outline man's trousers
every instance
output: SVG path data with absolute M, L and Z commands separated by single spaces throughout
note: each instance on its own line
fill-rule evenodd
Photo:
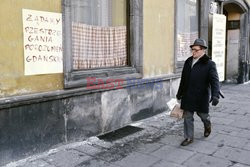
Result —
M 184 119 L 184 138 L 193 139 L 194 135 L 194 111 L 187 111 L 185 110 L 183 115 Z M 196 112 L 197 114 L 200 118 L 204 125 L 204 127 L 206 127 L 211 126 L 210 117 L 208 113 L 204 113 Z

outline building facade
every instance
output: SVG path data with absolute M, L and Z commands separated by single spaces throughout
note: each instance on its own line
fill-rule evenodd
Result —
M 191 55 L 189 48 L 194 39 L 201 37 L 207 40 L 209 45 L 208 54 L 212 51 L 211 23 L 213 14 L 223 14 L 227 17 L 226 36 L 225 81 L 241 83 L 249 81 L 250 71 L 249 58 L 250 28 L 249 0 L 226 0 L 222 1 L 192 0 L 154 0 L 52 0 L 36 0 L 32 1 L 20 0 L 9 1 L 3 0 L 0 5 L 1 18 L 0 39 L 0 69 L 3 73 L 0 77 L 0 165 L 19 158 L 46 150 L 57 144 L 78 141 L 123 127 L 132 122 L 146 118 L 168 110 L 166 103 L 175 95 L 179 82 L 181 69 L 186 58 Z M 55 30 L 55 24 L 59 24 L 61 18 L 61 28 Z M 36 11 L 51 12 L 46 14 L 42 13 L 36 15 Z M 52 13 L 59 13 L 62 17 L 55 17 Z M 56 68 L 50 68 L 52 63 L 56 63 Z M 55 54 L 62 52 L 62 59 Z M 57 41 L 55 36 L 63 37 Z M 49 52 L 50 57 L 44 56 Z M 55 46 L 54 41 L 60 44 Z M 53 28 L 48 28 L 51 23 Z M 45 21 L 45 26 L 41 27 Z

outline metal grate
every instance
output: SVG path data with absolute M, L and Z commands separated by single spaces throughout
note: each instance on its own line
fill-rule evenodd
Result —
M 97 137 L 102 140 L 110 142 L 117 140 L 130 135 L 142 130 L 144 129 L 142 128 L 136 127 L 129 125 L 121 128 L 108 133 L 98 136 Z

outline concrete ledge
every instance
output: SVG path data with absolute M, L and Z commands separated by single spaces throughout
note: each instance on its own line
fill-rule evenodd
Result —
M 113 90 L 115 89 L 104 90 L 106 89 L 93 90 L 89 90 L 86 88 L 73 88 L 75 89 L 70 89 L 60 90 L 48 92 L 41 93 L 37 93 L 25 95 L 12 96 L 4 98 L 0 98 L 0 109 L 4 109 L 23 105 L 27 105 L 37 103 L 67 98 L 75 96 L 79 96 L 81 95 L 107 91 Z M 157 82 L 166 81 L 168 80 L 180 78 L 180 74 L 173 74 L 171 75 L 167 75 L 149 78 L 145 78 L 148 80 L 153 80 L 150 82 L 157 80 Z M 134 86 L 137 84 L 131 84 L 125 83 L 121 86 L 125 88 Z M 137 82 L 139 84 L 146 84 L 141 81 L 145 79 L 138 79 Z

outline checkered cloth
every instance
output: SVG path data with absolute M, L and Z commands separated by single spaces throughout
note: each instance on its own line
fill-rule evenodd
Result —
M 126 26 L 112 27 L 104 27 L 88 25 L 79 23 L 72 22 L 72 33 L 73 65 L 73 69 L 86 69 L 106 67 L 120 66 L 124 66 L 127 64 L 126 37 Z

